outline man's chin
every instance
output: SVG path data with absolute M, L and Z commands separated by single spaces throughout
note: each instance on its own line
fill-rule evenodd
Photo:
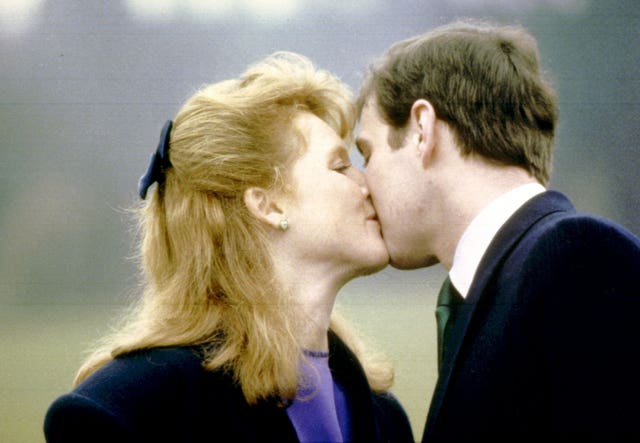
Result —
M 402 270 L 409 270 L 423 268 L 433 266 L 439 263 L 439 261 L 436 256 L 420 257 L 409 257 L 401 255 L 395 254 L 390 254 L 390 259 L 389 264 L 394 268 Z

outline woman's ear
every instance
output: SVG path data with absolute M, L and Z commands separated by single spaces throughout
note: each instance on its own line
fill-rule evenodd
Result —
M 273 199 L 271 194 L 262 188 L 256 187 L 249 187 L 244 193 L 244 202 L 249 211 L 258 219 L 274 228 L 278 228 L 282 229 L 281 222 L 286 219 L 284 213 L 277 202 Z
M 433 106 L 428 100 L 420 99 L 413 103 L 410 113 L 410 121 L 415 130 L 416 142 L 416 147 L 423 166 L 427 166 L 430 162 L 434 154 L 436 146 L 436 123 L 437 117 Z

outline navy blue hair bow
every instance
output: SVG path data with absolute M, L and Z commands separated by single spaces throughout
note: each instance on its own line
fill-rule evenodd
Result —
M 171 164 L 169 158 L 169 146 L 170 134 L 173 122 L 169 119 L 165 124 L 162 130 L 159 143 L 155 152 L 151 156 L 150 163 L 144 175 L 140 177 L 138 184 L 138 193 L 141 198 L 145 199 L 149 187 L 156 182 L 159 184 L 163 183 L 165 178 L 165 170 L 171 167 Z

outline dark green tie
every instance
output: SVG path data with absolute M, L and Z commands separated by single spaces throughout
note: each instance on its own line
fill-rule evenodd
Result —
M 455 308 L 464 302 L 462 297 L 452 284 L 450 278 L 447 276 L 440 290 L 437 301 L 436 312 L 436 316 L 438 332 L 437 338 L 438 342 L 438 366 L 441 367 L 444 356 L 447 351 L 449 336 L 449 332 L 451 328 L 446 327 L 449 320 L 455 318 Z

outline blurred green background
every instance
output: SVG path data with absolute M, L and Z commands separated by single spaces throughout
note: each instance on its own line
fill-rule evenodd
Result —
M 137 273 L 132 257 L 132 224 L 125 210 L 136 201 L 135 188 L 165 120 L 174 116 L 182 101 L 200 85 L 238 75 L 249 64 L 279 49 L 307 54 L 319 66 L 333 71 L 356 91 L 367 65 L 392 43 L 457 18 L 473 17 L 526 25 L 538 40 L 544 66 L 549 69 L 559 92 L 561 114 L 552 187 L 568 194 L 580 210 L 602 214 L 629 227 L 637 235 L 640 230 L 640 153 L 637 147 L 640 129 L 640 18 L 635 0 L 600 2 L 593 0 L 361 0 L 349 1 L 319 0 L 126 0 L 105 2 L 74 0 L 0 0 L 0 317 L 0 442 L 43 442 L 41 428 L 45 410 L 55 397 L 67 391 L 87 348 L 106 331 L 136 293 Z M 395 391 L 408 411 L 417 437 L 421 434 L 435 379 L 435 331 L 433 305 L 445 270 L 438 268 L 402 272 L 391 269 L 351 282 L 339 296 L 339 307 L 359 328 L 363 335 L 391 358 L 397 367 Z

